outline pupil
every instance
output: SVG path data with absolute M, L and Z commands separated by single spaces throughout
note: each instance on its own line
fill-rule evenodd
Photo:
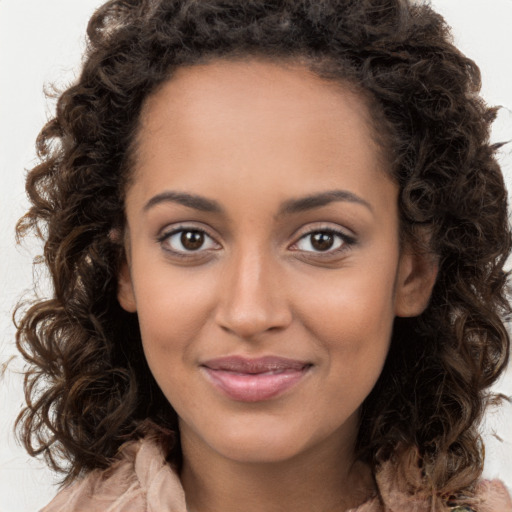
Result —
M 187 249 L 192 250 L 197 250 L 203 245 L 204 241 L 204 234 L 200 232 L 196 231 L 184 231 L 181 236 L 181 242 L 183 246 Z
M 334 242 L 332 234 L 327 233 L 317 233 L 312 236 L 312 245 L 315 249 L 320 251 L 324 251 L 331 248 Z

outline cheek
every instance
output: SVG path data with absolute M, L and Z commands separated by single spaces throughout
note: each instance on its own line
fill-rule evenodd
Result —
M 320 330 L 324 334 L 319 338 L 349 340 L 350 344 L 365 345 L 365 339 L 387 337 L 394 319 L 394 272 L 390 269 L 388 273 L 372 272 L 368 269 L 360 268 L 349 268 L 332 274 L 327 273 L 320 278 L 312 279 L 301 285 L 302 290 L 308 290 L 308 294 L 296 292 L 299 315 L 311 330 Z
M 196 400 L 192 387 L 188 385 L 189 377 L 187 370 L 194 358 L 194 347 L 208 315 L 208 309 L 204 303 L 204 290 L 199 290 L 191 282 L 182 283 L 178 281 L 174 281 L 172 286 L 162 280 L 160 285 L 152 286 L 140 291 L 152 295 L 144 300 L 138 310 L 143 349 L 150 371 L 169 402 L 177 412 L 182 412 L 183 405 Z
M 194 342 L 210 317 L 215 295 L 213 284 L 206 273 L 202 276 L 196 275 L 192 278 L 186 271 L 174 272 L 168 271 L 154 280 L 146 275 L 144 280 L 139 281 L 139 285 L 136 291 L 139 322 L 143 344 L 150 367 L 158 368 L 163 360 L 188 360 Z
M 393 290 L 394 280 L 389 277 L 394 275 L 392 271 L 379 277 L 369 272 L 351 270 L 343 275 L 339 274 L 338 279 L 333 275 L 323 282 L 318 281 L 316 286 L 312 283 L 306 288 L 310 291 L 301 301 L 299 314 L 306 329 L 312 334 L 324 356 L 329 362 L 333 385 L 336 378 L 343 381 L 345 391 L 352 389 L 356 392 L 369 393 L 381 372 L 389 347 L 394 319 Z

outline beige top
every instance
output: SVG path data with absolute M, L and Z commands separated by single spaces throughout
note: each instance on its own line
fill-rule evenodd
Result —
M 159 445 L 154 438 L 148 438 L 128 443 L 122 447 L 120 459 L 106 470 L 96 470 L 61 491 L 41 512 L 187 512 L 184 492 L 178 476 L 168 464 Z M 432 512 L 429 500 L 419 498 L 400 488 L 400 483 L 389 467 L 383 466 L 376 476 L 378 493 L 356 509 L 346 512 Z M 478 512 L 512 512 L 512 501 L 504 485 L 498 480 L 481 482 L 477 491 L 477 497 L 472 506 Z M 469 509 L 462 507 L 445 510 L 462 511 Z

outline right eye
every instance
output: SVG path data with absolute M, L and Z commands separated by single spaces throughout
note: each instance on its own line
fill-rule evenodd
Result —
M 177 255 L 186 257 L 195 253 L 201 253 L 207 250 L 217 249 L 219 246 L 205 231 L 197 228 L 189 228 L 181 226 L 180 227 L 166 232 L 159 237 L 158 240 L 164 250 L 171 252 Z

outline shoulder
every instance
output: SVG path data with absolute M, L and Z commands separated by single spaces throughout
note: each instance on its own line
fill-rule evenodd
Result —
M 410 483 L 415 481 L 410 476 L 406 479 L 392 463 L 383 463 L 376 475 L 376 480 L 378 488 L 380 507 L 373 509 L 368 509 L 368 511 L 402 512 L 408 510 L 419 512 L 430 512 L 434 510 L 458 512 L 512 512 L 512 500 L 506 487 L 500 480 L 483 480 L 478 483 L 473 496 L 469 498 L 467 507 L 443 504 L 440 500 L 433 504 L 432 496 L 422 490 L 421 477 L 419 473 L 414 486 Z
M 512 499 L 505 485 L 500 480 L 485 480 L 480 482 L 477 488 L 477 494 L 480 504 L 479 512 L 512 512 Z
M 158 512 L 165 510 L 172 512 L 186 512 L 184 495 L 179 478 L 166 461 L 161 448 L 154 438 L 149 437 L 138 441 L 128 443 L 120 449 L 119 456 L 113 464 L 105 470 L 96 470 L 62 490 L 56 496 L 41 512 Z

